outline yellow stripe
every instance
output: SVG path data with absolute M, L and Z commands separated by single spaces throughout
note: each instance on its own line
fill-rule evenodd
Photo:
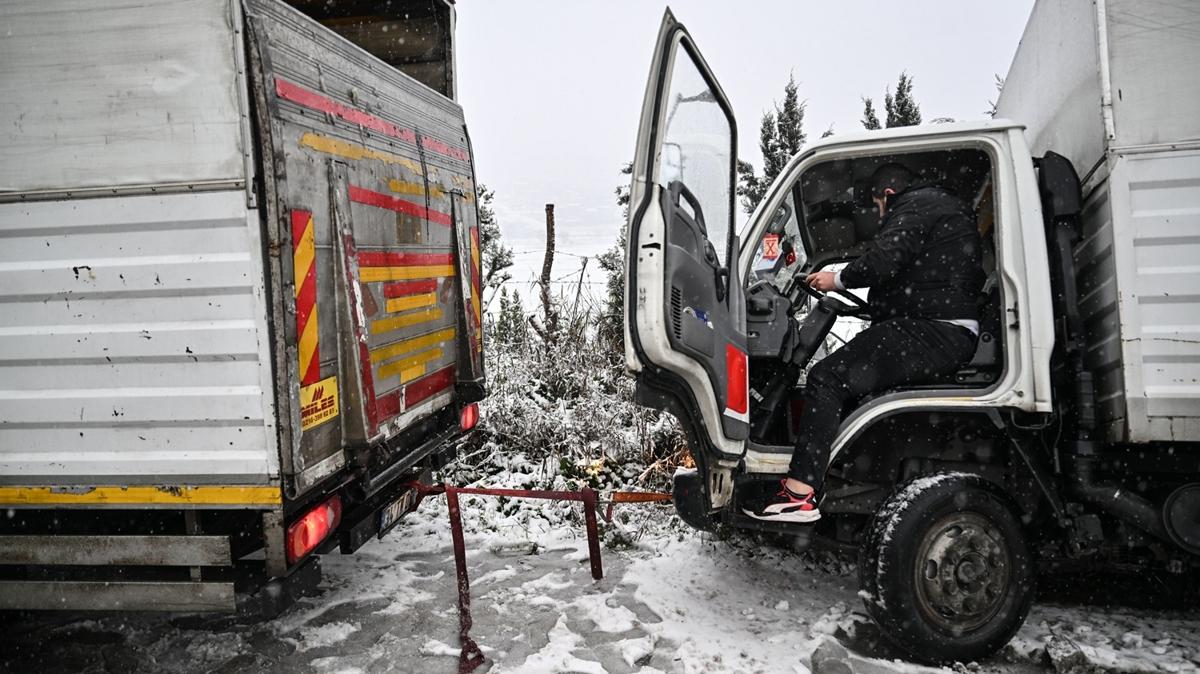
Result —
M 379 267 L 360 267 L 360 282 L 366 283 L 382 281 L 445 277 L 455 276 L 455 269 L 453 265 L 437 265 L 431 266 Z
M 305 278 L 315 262 L 315 230 L 314 221 L 311 214 L 306 223 L 304 231 L 293 252 L 294 278 L 293 276 L 294 293 L 298 297 Z M 318 310 L 314 294 L 313 304 L 298 340 L 298 349 L 299 371 L 302 377 L 307 372 L 318 348 Z
M 439 348 L 435 348 L 414 355 L 410 357 L 392 361 L 380 366 L 378 370 L 381 379 L 400 374 L 403 383 L 409 381 L 403 377 L 405 373 L 419 368 L 423 374 L 424 364 L 442 357 L 444 352 Z
M 442 311 L 438 309 L 425 309 L 389 318 L 371 322 L 371 334 L 379 334 L 389 332 L 405 327 L 436 320 L 442 318 Z
M 400 378 L 401 384 L 405 384 L 414 380 L 424 375 L 426 371 L 426 365 L 418 365 L 404 370 L 400 374 Z
M 402 194 L 417 196 L 424 196 L 426 193 L 426 187 L 421 183 L 406 181 L 395 179 L 390 179 L 388 183 L 389 188 L 392 192 Z M 429 194 L 437 199 L 445 196 L 444 191 L 437 185 L 431 184 L 429 188 Z
M 298 343 L 300 371 L 301 376 L 308 372 L 311 362 L 315 356 L 319 335 L 318 331 L 317 310 L 315 304 L 303 331 L 304 332 L 300 335 Z
M 275 506 L 281 503 L 280 487 L 273 486 L 108 486 L 73 488 L 69 489 L 44 487 L 0 487 L 0 506 L 77 505 L 152 505 Z
M 370 358 L 372 362 L 380 362 L 408 353 L 444 343 L 454 338 L 456 332 L 453 327 L 391 344 L 370 351 Z
M 305 230 L 300 240 L 293 249 L 294 295 L 298 296 L 304 279 L 315 258 L 315 239 L 313 221 L 311 215 L 305 226 Z
M 481 299 L 472 281 L 472 304 L 478 326 L 482 327 L 481 310 Z M 479 250 L 474 238 L 472 238 L 471 253 L 472 257 L 471 260 L 473 273 L 481 276 L 481 271 L 479 268 Z
M 400 156 L 376 150 L 360 145 L 311 133 L 305 133 L 300 140 L 300 144 L 311 148 L 319 152 L 330 154 L 352 160 L 370 159 L 389 164 L 403 166 L 419 176 L 424 174 L 419 162 Z
M 422 307 L 432 306 L 436 304 L 436 293 L 428 293 L 390 299 L 386 303 L 385 307 L 387 312 L 399 312 Z

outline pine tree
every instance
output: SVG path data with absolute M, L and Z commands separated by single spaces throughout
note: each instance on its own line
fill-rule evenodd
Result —
M 806 140 L 806 135 L 803 130 L 803 125 L 806 103 L 798 100 L 798 88 L 793 75 L 789 75 L 789 80 L 784 89 L 784 101 L 782 107 L 777 107 L 776 114 L 776 122 L 779 152 L 781 156 L 780 169 L 792 157 L 799 153 Z M 778 175 L 777 171 L 771 178 L 772 180 Z
M 866 130 L 877 130 L 881 128 L 881 125 L 873 105 L 873 100 L 868 97 L 862 97 L 864 108 L 863 117 L 860 121 Z
M 599 326 L 600 335 L 615 352 L 622 349 L 625 288 L 625 271 L 624 267 L 627 242 L 630 190 L 629 183 L 624 182 L 615 188 L 616 204 L 622 208 L 624 220 L 620 228 L 617 240 L 611 247 L 596 257 L 597 263 L 606 275 L 606 293 L 603 312 Z M 632 176 L 632 161 L 622 167 L 620 174 L 626 176 Z
M 509 309 L 510 300 L 508 295 L 507 288 L 502 286 L 499 295 L 499 308 L 495 320 L 493 321 L 492 340 L 497 343 L 507 343 L 509 340 L 509 327 L 506 322 L 506 315 Z
M 919 107 L 912 94 L 912 79 L 903 71 L 899 76 L 894 97 L 890 92 L 885 94 L 886 127 L 890 128 L 917 125 L 921 124 L 922 119 Z
M 763 156 L 763 174 L 759 178 L 751 164 L 742 160 L 737 161 L 738 180 L 737 194 L 742 197 L 742 204 L 747 213 L 752 212 L 764 196 L 767 189 L 794 155 L 800 152 L 807 138 L 802 128 L 807 103 L 798 99 L 798 87 L 792 75 L 784 89 L 783 105 L 776 105 L 774 111 L 765 112 L 760 123 L 760 150 Z
M 762 181 L 757 175 L 754 166 L 746 161 L 738 159 L 736 165 L 738 183 L 735 188 L 737 196 L 741 197 L 743 207 L 747 213 L 752 212 L 765 193 L 765 186 Z
M 495 321 L 495 339 L 497 343 L 512 345 L 525 344 L 528 333 L 523 307 L 519 292 L 515 290 L 510 298 L 506 288 L 502 287 L 499 294 L 500 301 L 498 315 Z
M 481 285 L 482 291 L 486 296 L 484 303 L 485 310 L 495 297 L 497 289 L 512 278 L 507 270 L 514 265 L 512 249 L 501 244 L 501 234 L 492 205 L 495 193 L 484 184 L 479 184 L 476 188 L 478 215 L 479 243 L 482 257 L 481 264 L 483 277 Z

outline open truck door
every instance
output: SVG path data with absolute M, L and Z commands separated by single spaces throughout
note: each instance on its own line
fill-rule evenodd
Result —
M 725 504 L 732 491 L 732 469 L 743 453 L 748 431 L 748 368 L 743 287 L 737 268 L 738 241 L 733 229 L 736 146 L 736 128 L 730 105 L 689 34 L 668 9 L 660 29 L 642 110 L 632 179 L 626 267 L 625 341 L 627 365 L 637 376 L 639 403 L 672 412 L 684 424 L 697 466 L 708 508 Z

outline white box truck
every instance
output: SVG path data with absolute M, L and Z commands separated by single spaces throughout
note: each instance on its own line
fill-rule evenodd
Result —
M 163 0 L 110 3 L 14 0 L 0 8 L 0 514 L 0 609 L 232 609 L 241 588 L 284 578 L 312 579 L 316 553 L 338 548 L 347 553 L 388 530 L 416 499 L 407 484 L 453 453 L 454 442 L 474 425 L 484 385 L 480 304 L 480 255 L 471 148 L 454 88 L 453 5 L 445 0 L 329 3 L 312 0 Z
M 809 145 L 788 163 L 740 232 L 735 229 L 737 134 L 732 109 L 692 38 L 668 10 L 651 64 L 633 164 L 626 271 L 625 355 L 642 403 L 670 411 L 681 420 L 698 467 L 675 475 L 674 500 L 681 519 L 702 530 L 724 525 L 792 536 L 858 552 L 861 596 L 884 636 L 917 660 L 942 663 L 984 658 L 1006 644 L 1027 615 L 1040 568 L 1109 568 L 1178 575 L 1200 587 L 1200 235 L 1200 42 L 1200 5 L 1119 0 L 1039 0 L 1033 12 L 992 119 L 831 136 Z M 876 167 L 896 161 L 974 206 L 986 281 L 978 290 L 980 328 L 974 357 L 951 376 L 869 395 L 845 408 L 826 469 L 820 519 L 814 526 L 762 521 L 743 514 L 743 506 L 779 486 L 794 448 L 807 367 L 826 352 L 826 338 L 843 317 L 871 319 L 870 297 L 815 291 L 802 282 L 806 274 L 851 261 L 871 246 L 881 223 L 867 184 Z

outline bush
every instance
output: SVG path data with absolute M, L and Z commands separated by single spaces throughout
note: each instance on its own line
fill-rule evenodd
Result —
M 546 487 L 560 477 L 575 489 L 588 485 L 600 490 L 634 488 L 653 490 L 668 489 L 675 466 L 690 462 L 680 427 L 671 415 L 637 405 L 633 400 L 634 380 L 625 370 L 622 355 L 614 352 L 594 330 L 577 329 L 564 332 L 556 344 L 550 345 L 529 333 L 512 340 L 493 334 L 485 349 L 489 396 L 481 403 L 481 423 L 461 453 L 459 471 L 480 478 L 490 473 L 513 469 L 512 459 L 519 456 L 524 468 L 537 468 Z

